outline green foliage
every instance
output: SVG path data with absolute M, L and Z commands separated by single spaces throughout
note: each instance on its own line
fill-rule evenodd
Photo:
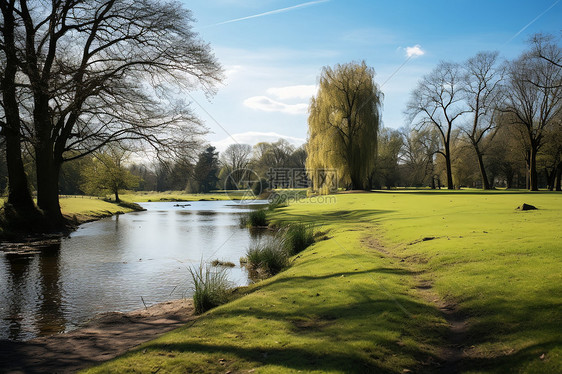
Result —
M 260 209 L 256 210 L 249 211 L 246 222 L 247 226 L 252 227 L 264 227 L 268 225 L 267 217 L 267 213 L 265 209 Z
M 252 186 L 252 192 L 256 198 L 257 197 L 260 196 L 269 186 L 268 182 L 265 178 L 261 178 L 259 181 L 255 181 Z
M 117 148 L 110 148 L 103 152 L 98 153 L 89 165 L 82 170 L 82 175 L 84 182 L 82 187 L 85 192 L 92 195 L 99 195 L 107 193 L 114 194 L 116 202 L 120 202 L 119 193 L 120 190 L 135 188 L 139 183 L 139 178 L 131 173 L 124 165 L 128 157 L 128 152 Z
M 291 256 L 295 255 L 301 252 L 309 246 L 314 243 L 314 226 L 311 224 L 299 223 L 295 223 L 289 225 L 285 230 L 283 234 L 283 240 L 284 248 L 288 255 Z
M 189 270 L 193 284 L 193 301 L 196 314 L 201 314 L 228 301 L 228 290 L 230 286 L 225 269 L 212 269 L 208 266 L 201 264 L 195 268 L 189 268 Z
M 247 261 L 247 265 L 250 269 L 263 271 L 266 275 L 274 275 L 285 269 L 289 264 L 289 259 L 284 247 L 285 245 L 283 239 L 279 236 L 275 236 L 251 245 L 246 254 Z
M 197 163 L 194 168 L 193 177 L 189 187 L 190 192 L 199 193 L 207 193 L 212 190 L 216 189 L 217 186 L 219 169 L 218 154 L 215 147 L 210 146 L 205 149 L 205 151 L 199 154 Z
M 404 141 L 399 131 L 383 128 L 378 137 L 378 156 L 376 162 L 376 169 L 374 174 L 375 178 L 375 185 L 379 188 L 379 186 L 384 186 L 388 189 L 398 186 L 400 177 L 399 174 L 399 157 Z
M 310 172 L 314 190 L 323 193 L 335 186 L 329 186 L 319 173 L 324 169 L 335 169 L 343 186 L 355 189 L 365 189 L 369 187 L 369 180 L 375 165 L 377 141 L 377 134 L 381 121 L 380 109 L 382 104 L 382 94 L 374 81 L 374 69 L 363 63 L 338 64 L 334 68 L 324 67 L 321 74 L 318 95 L 312 99 L 308 121 L 309 129 L 308 156 L 306 164 Z

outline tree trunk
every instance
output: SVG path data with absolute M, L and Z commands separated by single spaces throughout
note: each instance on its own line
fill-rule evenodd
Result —
M 115 196 L 115 199 L 116 203 L 120 203 L 120 200 L 118 191 L 117 188 L 114 192 Z
M 536 165 L 536 161 L 537 151 L 536 147 L 532 146 L 531 147 L 531 148 L 529 156 L 529 190 L 532 191 L 538 191 L 538 175 Z
M 483 160 L 483 156 L 479 149 L 477 144 L 473 144 L 477 157 L 481 176 L 482 184 L 482 189 L 487 190 L 491 189 L 490 183 L 488 179 Z
M 5 55 L 5 64 L 1 84 L 5 122 L 3 133 L 6 143 L 6 160 L 8 175 L 8 199 L 7 203 L 14 209 L 15 213 L 21 213 L 25 217 L 38 214 L 30 192 L 21 153 L 20 122 L 19 106 L 17 101 L 16 88 L 17 61 L 15 43 L 15 33 L 14 35 L 15 22 L 13 14 L 14 7 L 13 3 L 10 5 L 5 4 L 2 8 L 3 22 L 4 24 L 2 30 Z
M 447 184 L 447 188 L 450 190 L 454 189 L 452 174 L 451 158 L 449 145 L 447 142 L 445 145 L 445 160 L 446 164 Z
M 61 164 L 54 159 L 52 149 L 52 143 L 43 141 L 35 148 L 36 160 L 37 186 L 37 203 L 54 227 L 60 227 L 64 225 L 64 220 L 60 209 L 58 185 Z
M 6 160 L 8 172 L 8 199 L 7 203 L 11 205 L 15 211 L 26 214 L 29 213 L 38 213 L 34 203 L 29 189 L 27 177 L 21 155 L 21 141 L 19 135 L 10 134 L 6 134 Z
M 556 180 L 554 189 L 557 191 L 562 191 L 562 162 L 560 162 L 559 161 L 558 166 L 556 169 Z

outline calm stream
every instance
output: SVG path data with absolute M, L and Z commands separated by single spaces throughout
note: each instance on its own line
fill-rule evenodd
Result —
M 59 243 L 32 254 L 13 254 L 0 251 L 0 339 L 25 340 L 38 336 L 72 330 L 98 313 L 113 311 L 126 312 L 144 307 L 143 299 L 147 306 L 168 300 L 191 296 L 191 284 L 188 267 L 215 259 L 234 262 L 236 267 L 228 270 L 233 285 L 244 285 L 248 283 L 247 273 L 239 266 L 239 258 L 244 255 L 251 242 L 258 239 L 252 236 L 248 230 L 240 227 L 239 219 L 250 207 L 231 201 L 201 201 L 188 203 L 158 202 L 140 204 L 148 211 L 130 213 L 85 224 Z

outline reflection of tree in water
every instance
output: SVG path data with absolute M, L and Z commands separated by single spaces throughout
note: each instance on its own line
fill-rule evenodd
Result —
M 6 254 L 5 259 L 6 259 L 8 274 L 11 274 L 11 286 L 8 290 L 8 284 L 6 284 L 7 297 L 6 304 L 8 310 L 7 314 L 4 318 L 9 324 L 9 330 L 8 339 L 15 340 L 19 338 L 22 331 L 23 314 L 25 311 L 25 300 L 22 296 L 26 287 L 25 281 L 30 278 L 28 276 L 30 265 L 34 258 L 30 255 L 12 254 Z
M 47 335 L 65 331 L 66 322 L 64 318 L 62 307 L 62 298 L 60 286 L 60 266 L 59 262 L 60 242 L 43 248 L 39 257 L 39 272 L 41 279 L 41 294 L 43 298 L 37 318 L 37 327 L 39 331 L 39 335 Z

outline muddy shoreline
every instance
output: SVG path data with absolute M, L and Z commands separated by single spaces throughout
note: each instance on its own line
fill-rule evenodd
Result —
M 154 305 L 144 309 L 126 313 L 114 312 L 100 314 L 78 329 L 65 333 L 42 337 L 23 342 L 0 340 L 0 373 L 12 374 L 19 373 L 73 373 L 79 370 L 96 365 L 122 354 L 144 342 L 154 339 L 164 333 L 184 325 L 188 322 L 196 319 L 191 299 L 180 299 Z

